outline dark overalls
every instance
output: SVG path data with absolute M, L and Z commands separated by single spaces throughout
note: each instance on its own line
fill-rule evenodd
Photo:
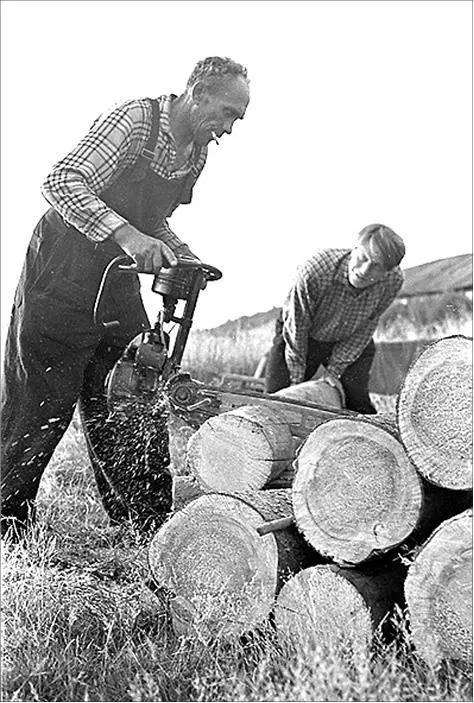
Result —
M 113 273 L 101 309 L 105 320 L 119 320 L 121 326 L 107 330 L 93 322 L 93 306 L 104 269 L 115 256 L 125 253 L 112 239 L 96 244 L 64 221 L 54 209 L 49 209 L 39 222 L 32 236 L 16 293 L 5 348 L 4 373 L 2 387 L 1 463 L 2 477 L 2 518 L 14 517 L 24 522 L 36 496 L 42 474 L 70 422 L 77 400 L 99 491 L 106 509 L 112 520 L 132 519 L 142 525 L 161 522 L 171 508 L 171 483 L 165 401 L 153 408 L 151 417 L 140 416 L 136 422 L 108 421 L 104 385 L 105 377 L 131 339 L 149 325 L 141 297 L 139 280 L 136 274 Z M 101 199 L 143 233 L 151 233 L 158 222 L 171 214 L 178 204 L 191 201 L 193 180 L 191 174 L 184 178 L 169 181 L 153 174 L 146 156 L 142 155 L 113 185 L 100 194 Z M 159 123 L 158 103 L 152 100 L 153 118 L 151 134 L 144 153 L 152 152 L 156 145 Z

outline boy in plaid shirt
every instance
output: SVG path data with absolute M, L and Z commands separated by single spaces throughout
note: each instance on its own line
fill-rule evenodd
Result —
M 319 371 L 318 375 L 334 386 L 343 388 L 348 409 L 367 414 L 376 413 L 368 392 L 369 374 L 375 351 L 375 346 L 372 337 L 380 317 L 397 295 L 403 283 L 403 275 L 399 265 L 406 251 L 402 238 L 385 225 L 373 224 L 364 228 L 358 235 L 354 249 L 321 249 L 300 267 L 293 285 L 284 303 L 281 316 L 276 322 L 276 332 L 266 368 L 266 391 L 270 393 L 310 379 Z

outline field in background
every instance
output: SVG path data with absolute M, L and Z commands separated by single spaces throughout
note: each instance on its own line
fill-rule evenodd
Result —
M 191 332 L 183 361 L 183 367 L 201 380 L 207 382 L 218 382 L 222 373 L 233 373 L 253 375 L 261 358 L 271 348 L 275 322 L 279 309 L 275 308 L 270 311 L 228 322 L 214 329 Z M 437 295 L 395 301 L 382 317 L 375 335 L 376 344 L 382 342 L 413 342 L 417 340 L 433 340 L 446 336 L 457 334 L 472 336 L 472 297 L 462 293 L 448 293 L 443 295 Z
M 111 527 L 102 508 L 87 456 L 84 438 L 75 417 L 42 479 L 38 502 L 38 521 L 34 530 L 21 542 L 2 541 L 2 676 L 3 700 L 28 701 L 472 701 L 471 673 L 452 666 L 436 670 L 427 668 L 411 649 L 403 613 L 396 614 L 398 637 L 387 643 L 377 637 L 369 659 L 355 660 L 334 651 L 321 651 L 316 644 L 304 651 L 294 651 L 288 642 L 277 641 L 270 624 L 253 636 L 230 643 L 218 639 L 208 643 L 202 634 L 177 639 L 169 624 L 166 594 L 151 591 L 147 586 L 146 537 L 136 533 L 131 526 Z M 208 381 L 223 372 L 253 374 L 256 364 L 271 342 L 275 310 L 270 319 L 256 316 L 228 324 L 227 330 L 193 333 L 184 364 L 198 377 Z M 435 320 L 432 306 L 416 312 L 394 306 L 378 333 L 378 339 L 410 339 L 410 335 L 436 337 L 459 333 L 471 335 L 472 304 L 444 300 Z M 183 452 L 186 434 L 180 426 L 174 427 L 175 473 L 184 473 Z M 394 397 L 375 398 L 378 409 L 393 408 Z

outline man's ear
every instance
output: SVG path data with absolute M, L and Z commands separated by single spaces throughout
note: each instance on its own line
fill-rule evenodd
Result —
M 204 83 L 200 81 L 197 81 L 193 87 L 192 92 L 192 97 L 194 101 L 198 103 L 202 100 L 206 93 L 206 87 Z

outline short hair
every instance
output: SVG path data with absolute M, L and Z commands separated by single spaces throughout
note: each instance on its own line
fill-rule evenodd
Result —
M 388 271 L 398 266 L 405 254 L 405 245 L 403 239 L 390 228 L 381 224 L 372 224 L 363 228 L 358 235 L 358 244 L 363 245 L 367 245 L 372 248 L 375 248 L 381 257 L 385 268 Z
M 249 80 L 247 74 L 247 69 L 242 65 L 227 57 L 207 57 L 196 64 L 187 82 L 187 88 L 190 89 L 199 81 L 203 82 L 206 86 L 212 90 L 219 83 L 228 76 L 242 76 L 248 84 Z

